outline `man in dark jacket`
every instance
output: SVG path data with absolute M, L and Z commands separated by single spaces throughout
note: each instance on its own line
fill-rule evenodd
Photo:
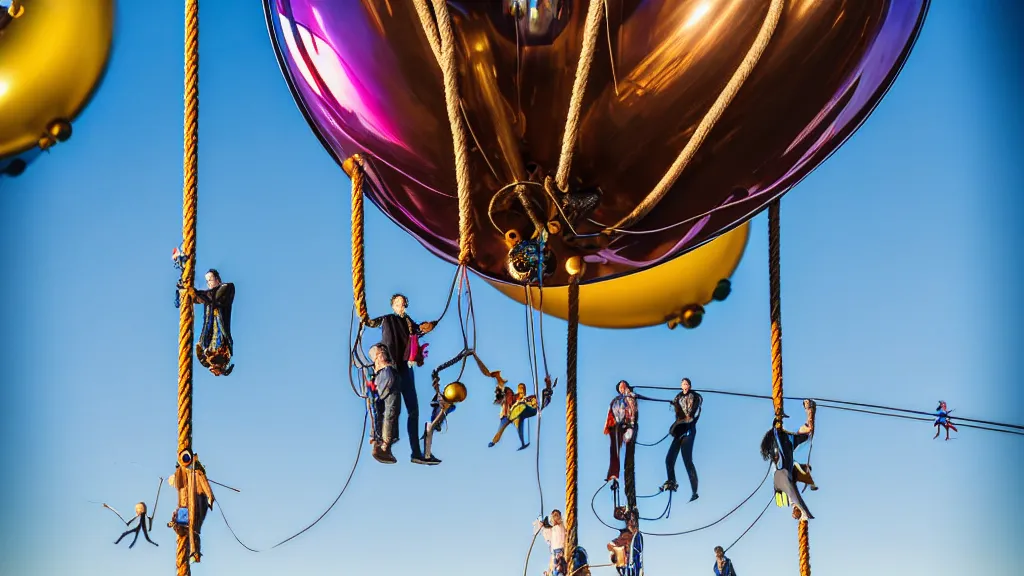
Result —
M 423 366 L 422 348 L 419 344 L 419 338 L 434 329 L 434 323 L 428 322 L 418 324 L 407 315 L 408 298 L 401 294 L 396 294 L 391 297 L 392 313 L 370 320 L 367 325 L 373 328 L 381 327 L 381 342 L 391 354 L 395 366 L 396 391 L 400 393 L 407 412 L 407 432 L 411 449 L 411 459 L 413 463 L 429 465 L 441 463 L 439 459 L 432 457 L 428 459 L 424 458 L 419 441 L 418 404 L 413 371 L 413 366 Z M 399 418 L 401 407 L 397 405 L 395 418 Z
M 210 269 L 205 276 L 208 289 L 204 290 L 193 289 L 194 304 L 202 304 L 204 308 L 203 324 L 196 351 L 199 362 L 216 376 L 229 375 L 235 366 L 231 362 L 233 351 L 233 340 L 231 332 L 231 317 L 235 288 L 232 283 L 223 283 L 217 269 Z M 179 283 L 179 291 L 187 288 L 181 288 Z

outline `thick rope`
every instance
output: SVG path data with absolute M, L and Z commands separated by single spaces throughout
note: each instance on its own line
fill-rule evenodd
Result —
M 690 139 L 675 161 L 657 185 L 632 212 L 613 226 L 608 228 L 606 232 L 630 227 L 650 213 L 669 191 L 690 162 L 703 142 L 734 98 L 757 64 L 771 40 L 781 16 L 785 4 L 785 0 L 772 0 L 766 17 L 750 49 L 724 89 L 700 122 Z
M 459 207 L 459 230 L 460 240 L 459 265 L 467 265 L 474 254 L 473 243 L 474 238 L 472 212 L 472 206 L 470 200 L 470 174 L 465 129 L 461 114 L 461 101 L 459 93 L 455 51 L 455 42 L 446 0 L 432 0 L 433 7 L 436 18 L 432 23 L 425 0 L 415 0 L 416 9 L 428 41 L 442 72 L 447 112 L 453 139 Z
M 769 205 L 768 219 L 769 237 L 769 273 L 770 295 L 771 345 L 772 369 L 772 396 L 777 428 L 782 426 L 783 403 L 782 328 L 781 324 L 780 255 L 780 201 L 777 199 Z
M 179 337 L 178 423 L 178 452 L 192 449 L 192 399 L 194 324 L 195 320 L 193 287 L 195 282 L 198 176 L 198 95 L 199 43 L 198 0 L 186 0 L 185 7 L 184 149 L 183 160 L 183 252 L 189 256 L 184 265 L 182 275 L 183 284 L 186 288 L 180 308 Z M 189 537 L 178 535 L 176 561 L 178 576 L 190 576 L 189 551 Z
M 577 425 L 577 375 L 579 312 L 579 279 L 582 272 L 582 265 L 574 270 L 570 270 L 568 293 L 568 305 L 569 309 L 568 320 L 566 378 L 566 490 L 565 513 L 566 542 L 564 552 L 569 573 L 573 572 L 574 559 L 578 541 L 577 468 L 578 464 L 577 441 L 578 436 Z
M 783 403 L 784 399 L 783 392 L 782 338 L 781 315 L 781 296 L 780 279 L 781 275 L 780 254 L 780 199 L 775 199 L 769 206 L 769 271 L 772 367 L 772 396 L 775 413 L 775 427 L 782 429 Z M 801 576 L 810 576 L 809 550 L 807 518 L 797 517 Z
M 556 183 L 559 189 L 564 192 L 568 190 L 568 183 L 573 153 L 578 135 L 582 104 L 587 81 L 594 57 L 604 5 L 600 0 L 590 0 L 584 28 L 583 43 L 578 63 L 564 131 L 560 158 L 556 174 Z
M 798 523 L 798 536 L 800 551 L 799 556 L 800 576 L 811 576 L 810 564 L 808 522 L 802 521 Z
M 360 155 L 356 154 L 346 160 L 343 164 L 343 168 L 351 179 L 351 231 L 353 291 L 355 308 L 361 323 L 368 324 L 370 320 L 366 305 L 364 239 L 364 208 L 363 185 L 365 174 L 363 162 Z

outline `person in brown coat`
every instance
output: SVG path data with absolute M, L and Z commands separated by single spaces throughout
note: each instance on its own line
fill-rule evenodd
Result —
M 200 534 L 207 512 L 213 508 L 215 499 L 204 469 L 194 455 L 183 469 L 179 464 L 167 482 L 178 491 L 178 506 L 171 521 L 167 525 L 175 530 L 177 536 L 189 538 L 189 555 L 195 563 L 201 560 L 201 545 Z

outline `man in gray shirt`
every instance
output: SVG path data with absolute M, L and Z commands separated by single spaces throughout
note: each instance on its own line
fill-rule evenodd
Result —
M 382 344 L 376 344 L 369 349 L 369 357 L 374 363 L 374 386 L 378 395 L 375 426 L 376 430 L 382 432 L 381 437 L 374 445 L 372 454 L 375 459 L 383 463 L 396 464 L 397 460 L 391 452 L 391 446 L 398 440 L 397 433 L 399 410 L 399 404 L 401 397 L 397 388 L 395 369 L 387 347 Z

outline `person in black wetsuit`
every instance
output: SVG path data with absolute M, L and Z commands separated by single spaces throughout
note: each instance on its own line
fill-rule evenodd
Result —
M 676 418 L 670 429 L 670 434 L 673 439 L 669 447 L 665 461 L 668 478 L 661 490 L 674 491 L 678 489 L 675 472 L 675 465 L 677 456 L 681 455 L 688 475 L 692 493 L 691 502 L 698 498 L 698 478 L 696 469 L 693 462 L 693 452 L 697 423 L 699 419 L 702 405 L 702 396 L 698 393 L 691 390 L 691 381 L 687 378 L 683 378 L 681 382 L 681 392 L 673 399 L 672 404 Z
M 417 323 L 407 315 L 408 298 L 401 294 L 396 294 L 391 297 L 392 313 L 371 320 L 366 324 L 372 328 L 380 328 L 382 333 L 381 342 L 391 354 L 394 361 L 397 390 L 400 394 L 407 412 L 407 432 L 411 449 L 411 459 L 413 463 L 429 465 L 438 464 L 442 461 L 432 456 L 430 459 L 424 457 L 419 442 L 418 406 L 413 369 L 414 366 L 422 366 L 423 360 L 422 349 L 426 346 L 419 346 L 418 338 L 430 332 L 435 327 L 433 322 Z M 397 405 L 394 418 L 399 418 L 401 406 Z
M 200 363 L 216 376 L 229 375 L 235 366 L 231 362 L 233 351 L 233 340 L 231 332 L 231 315 L 235 289 L 233 283 L 223 283 L 217 269 L 211 269 L 205 274 L 208 290 L 192 289 L 195 304 L 204 305 L 204 314 L 201 334 L 196 347 L 196 354 Z M 179 285 L 179 290 L 187 289 Z
M 814 429 L 814 416 L 817 405 L 811 400 L 805 400 L 804 405 L 808 420 L 796 433 L 790 432 L 779 426 L 774 426 L 766 432 L 761 443 L 760 450 L 763 460 L 775 463 L 774 487 L 776 494 L 776 504 L 781 507 L 788 505 L 799 511 L 799 515 L 794 511 L 794 517 L 803 521 L 814 519 L 796 486 L 798 481 L 814 486 L 809 467 L 800 465 L 795 462 L 794 449 L 810 439 Z

